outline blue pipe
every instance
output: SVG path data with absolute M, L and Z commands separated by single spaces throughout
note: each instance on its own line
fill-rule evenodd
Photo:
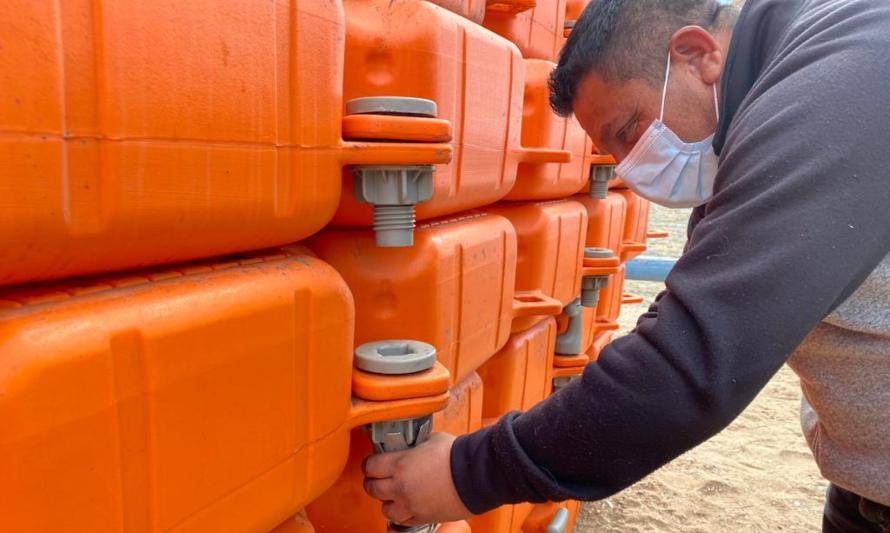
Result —
M 626 279 L 643 281 L 664 282 L 667 276 L 676 263 L 676 259 L 672 259 L 649 256 L 641 256 L 629 261 L 626 265 Z

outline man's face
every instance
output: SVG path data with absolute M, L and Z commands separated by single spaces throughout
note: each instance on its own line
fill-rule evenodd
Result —
M 600 151 L 613 155 L 618 162 L 623 160 L 655 119 L 659 118 L 661 98 L 661 87 L 642 79 L 620 80 L 606 80 L 598 72 L 590 72 L 579 85 L 573 108 L 574 114 Z M 674 68 L 671 74 L 665 103 L 664 123 L 684 141 L 693 142 L 708 138 L 716 129 L 717 125 L 712 88 L 703 84 L 700 79 L 693 79 Z
M 728 50 L 732 30 L 723 30 L 713 35 L 699 26 L 687 26 L 677 31 L 672 37 L 663 57 L 667 64 L 668 49 L 671 54 L 671 67 L 664 108 L 663 122 L 685 142 L 694 142 L 704 140 L 716 131 L 718 121 L 715 108 L 714 91 L 721 77 L 725 61 L 724 50 Z M 591 71 L 579 83 L 573 105 L 574 114 L 600 151 L 613 155 L 618 162 L 623 160 L 652 123 L 659 117 L 664 76 L 662 70 L 649 78 L 624 80 L 605 77 L 600 72 Z

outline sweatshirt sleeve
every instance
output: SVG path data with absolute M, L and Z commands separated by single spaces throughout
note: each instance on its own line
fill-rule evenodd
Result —
M 506 503 L 569 499 L 596 500 L 620 491 L 722 430 L 748 405 L 811 330 L 862 282 L 890 250 L 890 110 L 884 89 L 890 85 L 890 63 L 885 58 L 890 41 L 885 13 L 874 23 L 831 29 L 831 46 L 801 41 L 759 78 L 729 129 L 717 179 L 717 194 L 707 206 L 655 307 L 640 318 L 636 330 L 607 346 L 596 363 L 589 364 L 581 378 L 526 413 L 505 415 L 496 425 L 458 439 L 452 448 L 451 469 L 461 499 L 476 514 Z

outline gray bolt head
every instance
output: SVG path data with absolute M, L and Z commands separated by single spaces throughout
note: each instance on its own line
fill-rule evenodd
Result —
M 403 375 L 428 370 L 434 366 L 436 359 L 436 349 L 431 344 L 414 340 L 386 340 L 363 344 L 355 349 L 355 356 L 354 363 L 357 368 L 368 372 L 387 375 Z
M 592 247 L 586 247 L 584 253 L 584 258 L 591 258 L 604 259 L 613 257 L 613 253 L 611 249 L 606 248 Z
M 346 115 L 366 114 L 399 115 L 428 117 L 437 118 L 437 106 L 436 102 L 428 99 L 409 97 L 383 96 L 379 97 L 365 97 L 349 100 L 346 104 Z

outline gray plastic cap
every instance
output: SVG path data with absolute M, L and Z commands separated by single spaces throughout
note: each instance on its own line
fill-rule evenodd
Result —
M 382 96 L 383 97 L 365 97 L 349 100 L 346 104 L 346 115 L 368 114 L 399 115 L 431 117 L 437 117 L 437 105 L 434 101 L 422 98 Z
M 436 360 L 436 348 L 427 343 L 413 340 L 386 340 L 363 344 L 355 349 L 354 365 L 359 369 L 369 372 L 388 375 L 403 375 L 423 371 L 433 367 Z
M 613 257 L 613 253 L 611 249 L 606 248 L 592 247 L 586 247 L 584 251 L 584 258 L 591 258 L 604 259 Z

